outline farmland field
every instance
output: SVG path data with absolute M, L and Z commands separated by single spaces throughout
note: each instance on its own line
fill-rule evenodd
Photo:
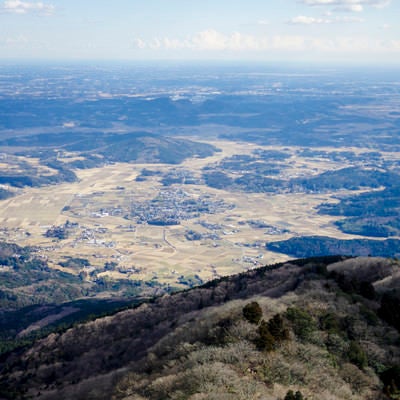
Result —
M 338 238 L 350 238 L 355 236 L 343 234 L 332 224 L 338 218 L 317 214 L 317 207 L 322 203 L 335 201 L 330 193 L 248 193 L 210 188 L 204 184 L 174 184 L 167 188 L 160 181 L 160 176 L 176 170 L 189 170 L 195 177 L 200 177 L 203 168 L 236 154 L 250 155 L 256 150 L 270 150 L 281 151 L 282 147 L 261 146 L 229 141 L 210 142 L 222 151 L 203 159 L 188 159 L 177 167 L 165 164 L 143 164 L 117 163 L 99 168 L 76 170 L 77 182 L 34 188 L 24 188 L 22 193 L 0 203 L 1 239 L 29 246 L 38 246 L 44 249 L 51 266 L 59 268 L 58 262 L 77 254 L 90 261 L 91 266 L 100 267 L 107 262 L 115 262 L 122 272 L 106 271 L 99 274 L 117 278 L 149 280 L 155 278 L 160 281 L 174 284 L 180 276 L 196 275 L 203 280 L 238 272 L 261 265 L 286 260 L 288 256 L 267 251 L 265 247 L 266 243 L 296 236 L 309 236 L 315 233 Z M 173 226 L 157 226 L 146 223 L 135 223 L 126 216 L 131 207 L 138 203 L 145 204 L 166 190 L 179 195 L 180 191 L 191 198 L 207 195 L 208 201 L 223 200 L 227 208 L 216 213 L 204 213 Z M 286 177 L 318 174 L 338 167 L 338 163 L 298 156 L 299 148 L 285 148 L 292 155 L 284 173 Z M 67 221 L 73 226 L 67 238 L 62 240 L 44 235 L 50 227 L 64 225 Z M 160 172 L 142 181 L 135 180 L 144 168 Z M 201 236 L 196 240 L 187 240 L 187 231 L 196 232 Z M 257 227 L 252 221 L 262 221 L 261 227 Z

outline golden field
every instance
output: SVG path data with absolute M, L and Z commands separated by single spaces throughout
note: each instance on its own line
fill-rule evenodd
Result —
M 200 177 L 202 168 L 236 154 L 251 154 L 255 149 L 282 150 L 282 147 L 266 147 L 250 144 L 215 140 L 212 144 L 222 150 L 211 157 L 190 159 L 178 166 L 159 164 L 150 165 L 118 163 L 100 168 L 75 170 L 80 181 L 38 188 L 25 188 L 15 197 L 0 202 L 0 240 L 39 247 L 43 256 L 47 256 L 52 267 L 62 268 L 56 264 L 68 257 L 87 258 L 93 267 L 102 267 L 105 262 L 117 262 L 119 271 L 109 271 L 101 273 L 118 277 L 148 280 L 155 278 L 162 282 L 173 283 L 181 276 L 199 275 L 203 280 L 239 272 L 260 265 L 270 264 L 288 259 L 285 255 L 265 251 L 265 243 L 289 238 L 296 235 L 323 235 L 340 238 L 349 238 L 353 236 L 343 234 L 333 224 L 335 217 L 318 215 L 316 206 L 328 201 L 335 201 L 330 194 L 283 193 L 279 194 L 242 193 L 213 189 L 204 185 L 174 185 L 168 188 L 173 191 L 180 188 L 190 197 L 195 198 L 207 194 L 211 200 L 221 200 L 234 207 L 217 214 L 205 214 L 193 219 L 183 220 L 179 226 L 155 226 L 137 223 L 124 217 L 136 202 L 144 203 L 154 199 L 162 189 L 159 176 L 153 176 L 142 182 L 137 182 L 136 178 L 143 168 L 164 172 L 180 169 L 190 170 L 196 177 Z M 297 157 L 295 148 L 284 148 L 292 153 L 282 178 L 315 174 L 344 166 L 322 159 Z M 66 241 L 44 237 L 50 227 L 64 224 L 67 220 L 77 224 Z M 193 241 L 186 240 L 185 234 L 189 230 L 206 234 L 209 230 L 199 224 L 199 220 L 219 226 L 217 241 L 209 238 Z M 259 220 L 279 229 L 277 233 L 266 233 L 265 229 L 252 227 L 247 221 Z M 121 209 L 117 216 L 103 210 Z M 345 149 L 359 152 L 363 150 Z

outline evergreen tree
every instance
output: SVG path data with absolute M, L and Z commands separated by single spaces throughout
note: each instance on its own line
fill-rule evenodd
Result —
M 253 301 L 245 306 L 243 309 L 243 314 L 244 318 L 250 322 L 250 323 L 257 324 L 259 323 L 262 317 L 262 310 L 260 306 L 257 302 Z

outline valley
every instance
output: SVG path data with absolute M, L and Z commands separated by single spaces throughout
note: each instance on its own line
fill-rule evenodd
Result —
M 299 67 L 220 65 L 142 66 L 109 64 L 102 67 L 72 65 L 0 67 L 0 212 L 0 307 L 4 320 L 3 337 L 11 341 L 16 334 L 7 328 L 16 323 L 16 331 L 30 332 L 31 324 L 41 325 L 61 315 L 54 325 L 94 315 L 110 300 L 107 310 L 124 307 L 127 303 L 191 288 L 219 278 L 296 258 L 334 254 L 350 256 L 367 255 L 400 256 L 400 168 L 399 155 L 398 74 L 389 68 L 384 78 L 366 69 L 361 76 L 354 70 Z M 80 317 L 74 314 L 63 316 L 63 303 L 67 310 L 83 309 Z M 50 303 L 55 311 L 43 311 L 41 307 Z
M 234 157 L 251 157 L 262 152 L 269 154 L 284 152 L 286 158 L 282 160 L 269 159 L 278 170 L 272 172 L 271 179 L 294 179 L 315 177 L 328 171 L 337 170 L 346 166 L 338 155 L 353 152 L 368 154 L 368 149 L 343 149 L 336 151 L 336 160 L 322 157 L 310 157 L 310 153 L 299 147 L 264 146 L 248 143 L 220 140 L 208 142 L 220 151 L 211 156 L 202 158 L 189 158 L 177 166 L 168 164 L 113 163 L 100 167 L 73 170 L 77 181 L 37 187 L 23 187 L 15 197 L 1 201 L 0 208 L 0 240 L 36 247 L 52 268 L 76 275 L 84 272 L 89 281 L 100 277 L 112 279 L 153 280 L 174 286 L 181 286 L 188 278 L 200 282 L 254 268 L 265 264 L 287 260 L 289 256 L 266 250 L 266 244 L 295 237 L 310 236 L 315 233 L 339 239 L 351 239 L 359 236 L 342 233 L 334 223 L 340 218 L 318 213 L 318 207 L 323 203 L 337 204 L 337 197 L 362 192 L 366 190 L 324 190 L 312 191 L 299 187 L 284 187 L 274 192 L 256 193 L 233 187 L 219 189 L 206 185 L 203 175 L 205 169 L 218 170 L 218 166 Z M 74 268 L 61 265 L 77 255 L 88 261 L 86 266 Z M 380 153 L 384 162 L 394 161 L 396 155 L 391 153 Z M 223 169 L 232 177 L 241 173 L 245 166 L 240 166 L 235 170 Z M 61 155 L 57 160 L 67 164 L 75 154 L 69 154 L 64 159 Z M 333 149 L 325 148 L 311 151 L 330 153 Z M 63 232 L 62 238 L 57 233 L 57 229 Z M 347 166 L 355 166 L 350 160 Z
M 0 400 L 400 400 L 400 24 L 400 0 L 292 0 L 281 2 L 149 1 L 0 0 Z

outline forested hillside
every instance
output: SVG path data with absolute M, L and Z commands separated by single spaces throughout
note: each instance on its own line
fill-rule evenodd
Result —
M 166 394 L 171 399 L 317 399 L 398 399 L 400 360 L 399 340 L 400 318 L 398 311 L 400 294 L 399 285 L 400 275 L 399 262 L 393 259 L 324 257 L 288 262 L 213 281 L 195 289 L 156 298 L 139 306 L 50 335 L 29 347 L 3 355 L 1 362 L 1 398 L 78 399 L 165 399 Z

